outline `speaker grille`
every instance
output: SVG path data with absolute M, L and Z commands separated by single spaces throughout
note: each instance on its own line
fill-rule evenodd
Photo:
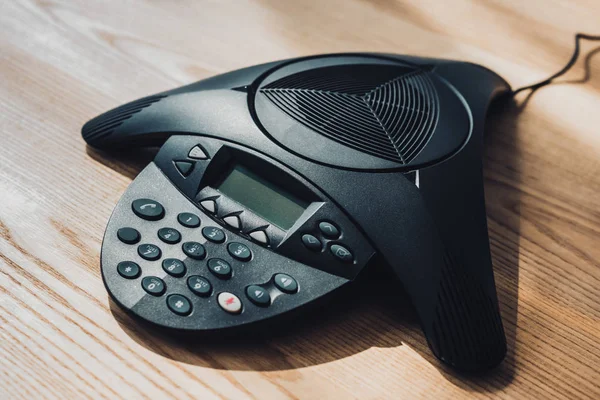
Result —
M 135 114 L 166 97 L 166 95 L 156 95 L 137 100 L 111 110 L 91 120 L 82 127 L 82 135 L 85 140 L 92 145 L 101 139 L 110 135 L 126 120 L 130 118 Z
M 293 74 L 269 83 L 259 90 L 278 108 L 296 121 L 326 137 L 352 148 L 372 155 L 402 164 L 409 164 L 424 147 L 434 132 L 439 116 L 439 103 L 438 96 L 429 71 L 393 65 L 355 64 L 316 68 Z
M 498 363 L 504 356 L 506 352 L 506 343 L 500 314 L 492 299 L 486 294 L 480 284 L 467 273 L 460 258 L 453 256 L 448 251 L 445 255 L 435 317 L 432 326 L 433 331 L 432 344 L 439 357 L 452 364 L 461 365 L 465 368 L 470 365 L 475 366 L 485 365 L 491 367 Z

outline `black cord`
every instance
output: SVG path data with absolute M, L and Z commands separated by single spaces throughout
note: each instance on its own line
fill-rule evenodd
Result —
M 533 91 L 541 87 L 549 84 L 556 78 L 564 74 L 574 65 L 577 60 L 579 56 L 580 50 L 580 40 L 583 39 L 594 41 L 600 40 L 600 36 L 597 36 L 580 33 L 575 34 L 575 48 L 572 56 L 568 63 L 558 72 L 546 79 L 542 81 L 526 86 L 517 89 L 512 92 L 513 96 L 522 91 L 531 89 Z

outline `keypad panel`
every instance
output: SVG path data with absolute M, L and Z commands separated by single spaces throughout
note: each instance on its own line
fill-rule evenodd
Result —
M 348 279 L 325 272 L 281 254 L 274 246 L 279 242 L 271 240 L 270 231 L 263 226 L 254 227 L 247 233 L 239 232 L 220 221 L 219 206 L 216 202 L 214 212 L 206 209 L 194 199 L 188 199 L 165 176 L 155 165 L 151 164 L 137 177 L 119 203 L 109 223 L 102 250 L 102 273 L 107 287 L 119 304 L 146 320 L 167 327 L 204 330 L 231 327 L 273 317 L 303 305 L 346 283 Z M 329 256 L 329 242 L 343 242 L 346 235 L 343 225 L 336 220 L 331 220 L 340 230 L 340 238 L 323 240 L 323 235 L 316 224 L 310 231 L 323 242 L 323 249 L 316 255 L 325 257 Z M 229 312 L 217 301 L 220 293 L 233 294 L 241 306 L 239 312 Z M 117 231 L 122 228 L 131 228 L 139 232 L 139 242 L 133 246 L 118 239 Z M 222 259 L 230 265 L 230 275 L 225 271 L 225 279 L 217 276 L 208 266 L 210 259 Z M 296 287 L 277 286 L 276 277 L 279 273 L 291 277 Z M 131 267 L 125 277 L 116 266 L 122 262 L 133 262 L 138 268 Z M 132 202 L 142 199 L 136 206 L 153 211 L 150 217 L 136 213 Z M 200 159 L 193 172 L 185 179 L 194 179 L 194 175 L 203 169 Z M 305 248 L 300 237 L 291 237 L 305 253 L 313 253 Z M 211 146 L 203 146 L 207 154 L 213 155 Z M 190 218 L 189 213 L 198 216 L 198 221 Z M 183 268 L 177 263 L 173 259 L 182 262 Z M 252 237 L 249 233 L 261 231 Z M 246 224 L 241 217 L 241 227 Z

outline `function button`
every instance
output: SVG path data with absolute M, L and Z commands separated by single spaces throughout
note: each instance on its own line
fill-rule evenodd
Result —
M 225 240 L 225 233 L 220 228 L 214 227 L 206 227 L 202 229 L 202 233 L 204 237 L 208 240 L 212 242 L 219 243 L 223 243 Z
M 331 246 L 330 250 L 333 255 L 339 260 L 345 263 L 352 263 L 354 259 L 354 258 L 350 250 L 349 250 L 343 246 L 338 244 L 335 244 Z
M 209 269 L 212 274 L 221 279 L 229 279 L 232 274 L 232 269 L 229 263 L 221 259 L 215 258 L 209 260 L 207 264 Z
M 268 243 L 268 238 L 265 231 L 263 230 L 259 230 L 248 233 L 250 237 L 254 240 L 265 245 L 269 244 Z
M 227 312 L 233 314 L 239 314 L 242 308 L 242 304 L 239 298 L 235 295 L 231 293 L 227 292 L 223 292 L 218 295 L 217 300 L 220 307 Z
M 165 291 L 165 284 L 163 280 L 157 277 L 152 276 L 148 276 L 143 278 L 141 283 L 144 290 L 148 293 L 154 296 L 161 296 Z
M 167 297 L 167 305 L 170 310 L 174 313 L 181 316 L 186 316 L 190 314 L 192 310 L 192 306 L 190 301 L 184 296 L 179 294 L 172 294 Z
M 319 228 L 323 235 L 329 238 L 337 238 L 340 236 L 340 232 L 338 228 L 332 223 L 327 221 L 321 221 L 319 224 Z
M 246 294 L 249 299 L 256 305 L 264 307 L 269 306 L 271 301 L 269 293 L 265 289 L 260 286 L 255 285 L 251 285 L 246 288 Z
M 179 243 L 181 239 L 181 235 L 180 232 L 173 228 L 166 228 L 166 227 L 158 230 L 158 237 L 164 242 L 168 244 L 174 244 Z
M 200 260 L 204 259 L 206 256 L 206 251 L 203 245 L 197 242 L 185 242 L 182 246 L 183 252 L 189 257 L 193 259 Z
M 212 290 L 212 286 L 208 280 L 203 277 L 196 275 L 188 277 L 187 284 L 190 290 L 195 294 L 199 296 L 206 297 L 210 296 Z
M 162 266 L 163 270 L 174 277 L 182 277 L 186 272 L 186 267 L 184 263 L 180 260 L 172 258 L 163 259 Z
M 190 158 L 199 160 L 203 160 L 208 159 L 208 156 L 204 149 L 198 145 L 196 145 L 189 151 L 188 156 Z
M 298 290 L 298 285 L 296 280 L 287 274 L 279 273 L 274 276 L 274 282 L 276 287 L 283 292 L 290 294 L 295 294 Z
M 137 278 L 140 274 L 141 270 L 138 264 L 134 262 L 130 261 L 121 261 L 117 266 L 117 270 L 120 275 L 124 278 L 129 279 L 133 279 Z
M 139 242 L 141 238 L 141 236 L 139 232 L 135 229 L 130 227 L 123 227 L 125 228 L 121 228 L 117 231 L 117 235 L 120 241 L 127 244 L 135 244 Z
M 214 214 L 216 211 L 216 202 L 212 199 L 208 199 L 200 201 L 200 205 L 207 211 L 210 213 Z
M 241 223 L 239 217 L 236 215 L 231 215 L 223 218 L 223 221 L 228 225 L 236 229 L 240 229 Z
M 309 249 L 313 251 L 320 251 L 322 246 L 322 245 L 319 239 L 314 236 L 310 234 L 304 234 L 302 237 L 302 241 L 305 246 Z
M 248 246 L 244 245 L 243 243 L 232 242 L 228 244 L 227 248 L 230 255 L 235 258 L 242 261 L 249 261 L 252 255 L 251 251 Z
M 179 223 L 184 226 L 190 228 L 194 228 L 199 227 L 201 223 L 199 217 L 196 215 L 192 213 L 184 212 L 185 213 L 180 213 L 177 218 Z
M 164 209 L 162 205 L 156 201 L 149 199 L 144 198 L 132 201 L 132 208 L 134 212 L 137 216 L 146 220 L 154 221 L 159 220 L 163 218 L 165 213 Z
M 153 261 L 159 259 L 161 256 L 161 251 L 159 247 L 155 245 L 151 244 L 143 244 L 138 246 L 138 254 L 143 258 L 147 260 Z
M 174 161 L 175 165 L 177 169 L 183 177 L 187 177 L 192 171 L 195 163 L 186 161 Z

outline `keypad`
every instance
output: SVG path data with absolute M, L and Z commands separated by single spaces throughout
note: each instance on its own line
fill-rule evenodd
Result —
M 197 301 L 204 301 L 207 307 L 220 307 L 224 312 L 234 315 L 240 314 L 245 307 L 244 301 L 251 303 L 250 307 L 266 308 L 272 305 L 278 291 L 288 294 L 298 293 L 299 287 L 298 282 L 290 275 L 283 273 L 274 274 L 270 282 L 235 282 L 232 291 L 214 292 L 223 285 L 231 283 L 219 283 L 218 280 L 226 281 L 235 278 L 236 263 L 231 260 L 247 262 L 253 259 L 251 245 L 236 241 L 228 241 L 227 231 L 217 226 L 202 226 L 201 216 L 188 211 L 170 215 L 170 223 L 184 227 L 156 226 L 154 232 L 165 246 L 177 244 L 181 245 L 181 253 L 177 254 L 177 248 L 163 246 L 143 241 L 138 227 L 122 227 L 117 232 L 118 239 L 124 243 L 137 245 L 137 253 L 143 260 L 154 261 L 158 260 L 167 277 L 164 281 L 158 276 L 143 276 L 142 268 L 144 264 L 131 261 L 122 261 L 116 267 L 118 274 L 125 279 L 134 280 L 140 278 L 140 284 L 145 292 L 156 297 L 162 297 L 168 310 L 178 316 L 185 317 L 192 314 Z M 302 241 L 307 249 L 318 252 L 330 250 L 335 251 L 328 239 L 341 236 L 341 232 L 336 225 L 327 221 L 321 221 L 312 232 L 303 234 Z M 144 198 L 132 201 L 132 211 L 139 217 L 148 221 L 159 221 L 165 217 L 165 210 L 159 202 L 151 199 Z M 250 239 L 258 244 L 269 245 L 269 239 L 264 226 L 249 232 Z M 242 222 L 236 214 L 231 214 L 220 220 L 236 229 L 241 229 Z M 212 197 L 200 203 L 207 212 L 216 212 L 216 203 Z M 200 233 L 207 242 L 203 243 L 191 240 Z M 198 298 L 208 299 L 214 295 L 216 301 L 202 300 Z M 197 231 L 190 231 L 184 228 L 197 228 L 202 227 Z M 226 246 L 217 251 L 213 246 Z M 166 258 L 162 259 L 163 249 Z M 222 250 L 227 250 L 224 256 Z
M 215 243 L 222 243 L 225 241 L 226 237 L 224 232 L 222 229 L 215 227 L 206 227 L 202 229 L 202 235 L 208 240 Z
M 248 246 L 241 243 L 236 242 L 232 242 L 228 244 L 227 249 L 230 255 L 235 258 L 242 261 L 247 261 L 251 259 L 252 253 Z
M 232 275 L 232 269 L 230 264 L 226 261 L 218 258 L 214 258 L 209 260 L 207 264 L 208 268 L 212 274 L 221 279 L 229 279 Z
M 161 296 L 166 291 L 166 286 L 163 280 L 157 277 L 152 276 L 148 276 L 143 278 L 141 283 L 144 290 L 148 293 L 154 296 Z
M 135 244 L 139 242 L 141 238 L 141 236 L 139 232 L 135 229 L 130 227 L 123 227 L 125 228 L 120 228 L 117 232 L 117 236 L 121 242 L 128 244 Z
M 167 305 L 170 310 L 174 313 L 181 316 L 185 316 L 189 315 L 192 311 L 192 305 L 188 298 L 182 295 L 178 294 L 172 294 L 167 297 Z
M 205 247 L 201 244 L 197 242 L 185 242 L 182 246 L 183 252 L 189 257 L 196 260 L 203 260 L 206 256 L 206 251 Z
M 185 275 L 186 271 L 186 267 L 184 262 L 180 260 L 173 258 L 168 258 L 163 260 L 162 265 L 163 270 L 169 274 L 175 277 L 181 277 Z
M 139 256 L 146 260 L 152 261 L 157 260 L 161 257 L 161 251 L 159 247 L 155 245 L 151 244 L 143 244 L 138 246 L 138 252 Z
M 181 240 L 181 236 L 180 232 L 173 228 L 166 228 L 166 227 L 158 230 L 158 237 L 164 242 L 168 244 L 176 244 L 180 242 Z

